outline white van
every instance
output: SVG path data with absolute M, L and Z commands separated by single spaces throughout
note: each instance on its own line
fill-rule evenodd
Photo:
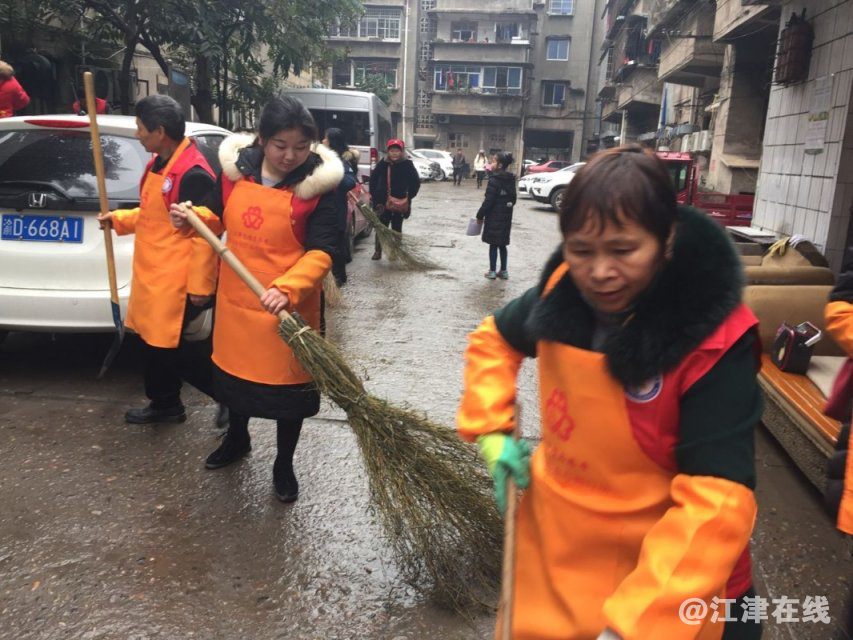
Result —
M 395 136 L 389 109 L 375 94 L 365 92 L 329 89 L 292 88 L 283 90 L 281 94 L 299 98 L 314 116 L 321 138 L 328 128 L 340 128 L 343 132 L 347 146 L 360 152 L 359 174 L 368 176 L 384 151 L 386 143 Z

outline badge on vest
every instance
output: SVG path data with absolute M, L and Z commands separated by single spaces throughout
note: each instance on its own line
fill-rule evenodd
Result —
M 167 176 L 163 182 L 162 189 L 161 189 L 164 194 L 168 193 L 172 190 L 173 182 L 170 176 Z
M 629 399 L 638 403 L 647 403 L 653 401 L 659 396 L 663 388 L 663 376 L 659 374 L 649 380 L 635 387 L 626 388 L 625 392 Z

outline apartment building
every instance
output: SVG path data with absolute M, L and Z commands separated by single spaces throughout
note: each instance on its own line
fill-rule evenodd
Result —
M 701 171 L 700 189 L 728 193 L 755 193 L 752 226 L 781 235 L 802 235 L 823 250 L 835 270 L 840 268 L 846 247 L 853 245 L 853 38 L 853 0 L 717 0 L 716 4 L 698 0 L 608 0 L 604 20 L 606 36 L 600 70 L 602 81 L 599 93 L 604 121 L 621 122 L 621 140 L 643 142 L 657 148 L 693 152 Z
M 358 25 L 336 25 L 329 41 L 344 52 L 345 58 L 335 66 L 330 80 L 333 87 L 355 87 L 367 74 L 382 75 L 393 92 L 390 106 L 399 135 L 409 144 L 453 150 L 461 148 L 470 161 L 480 148 L 488 152 L 511 151 L 518 156 L 577 159 L 586 154 L 595 126 L 597 68 L 591 68 L 590 61 L 602 38 L 602 29 L 596 17 L 605 0 L 494 0 L 488 4 L 476 0 L 370 0 Z

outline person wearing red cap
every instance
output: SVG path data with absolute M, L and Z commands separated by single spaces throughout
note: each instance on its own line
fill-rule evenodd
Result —
M 386 146 L 386 157 L 378 163 L 371 173 L 370 184 L 370 193 L 373 206 L 383 224 L 401 233 L 403 220 L 409 217 L 411 210 L 411 202 L 420 190 L 420 180 L 414 164 L 404 154 L 405 143 L 399 139 L 390 139 Z M 377 235 L 373 260 L 380 260 L 383 254 Z

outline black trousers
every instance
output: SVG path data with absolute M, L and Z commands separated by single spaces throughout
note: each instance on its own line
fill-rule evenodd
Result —
M 477 171 L 476 174 L 477 183 L 477 187 L 480 188 L 483 182 L 485 174 L 485 171 Z
M 348 241 L 347 236 L 347 231 L 342 231 L 338 238 L 338 247 L 332 259 L 332 273 L 338 283 L 341 284 L 346 283 L 347 279 L 346 269 L 348 248 L 347 245 Z
M 461 185 L 464 175 L 464 169 L 460 168 L 454 168 L 453 173 L 454 185 Z
M 389 212 L 382 207 L 377 211 L 380 222 L 386 227 L 390 226 L 392 230 L 402 233 L 402 229 L 404 217 L 402 213 Z M 375 234 L 375 248 L 377 252 L 381 252 L 381 246 L 378 234 Z
M 277 455 L 274 465 L 286 468 L 291 468 L 294 454 L 300 436 L 303 420 L 299 418 L 281 419 L 276 421 L 277 427 Z M 229 416 L 229 437 L 241 442 L 248 442 L 250 438 L 248 430 L 249 417 L 231 412 Z
M 143 341 L 144 359 L 144 381 L 145 393 L 154 408 L 171 408 L 181 404 L 180 393 L 183 382 L 187 382 L 210 397 L 216 399 L 213 386 L 212 365 L 212 334 L 206 340 L 192 341 L 181 340 L 177 348 L 162 348 L 149 345 Z M 184 323 L 193 318 L 201 311 L 201 307 L 196 307 L 187 301 Z

